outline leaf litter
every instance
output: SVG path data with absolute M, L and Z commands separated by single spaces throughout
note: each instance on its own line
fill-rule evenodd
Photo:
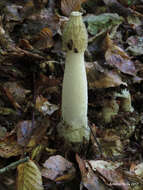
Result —
M 142 127 L 143 121 L 142 116 L 143 110 L 141 105 L 143 101 L 142 92 L 142 82 L 143 78 L 142 71 L 142 30 L 143 26 L 142 5 L 142 1 L 138 0 L 134 2 L 124 0 L 102 1 L 95 1 L 94 10 L 92 0 L 63 0 L 59 1 L 51 0 L 46 0 L 42 1 L 38 0 L 16 1 L 2 0 L 0 4 L 0 99 L 0 167 L 2 168 L 28 155 L 30 157 L 30 161 L 20 164 L 17 168 L 17 180 L 14 174 L 16 170 L 11 168 L 4 174 L 0 176 L 0 189 L 15 189 L 20 190 L 29 188 L 33 190 L 40 189 L 81 189 L 85 188 L 90 190 L 94 189 L 103 190 L 113 189 L 130 190 L 142 190 L 143 186 L 142 165 L 142 149 L 143 145 L 142 136 Z M 89 38 L 89 45 L 85 55 L 87 75 L 89 87 L 89 109 L 88 113 L 92 131 L 90 147 L 81 147 L 81 152 L 75 155 L 69 147 L 63 146 L 63 140 L 57 136 L 56 127 L 61 119 L 61 93 L 64 68 L 65 56 L 62 50 L 62 33 L 64 25 L 72 11 L 82 11 L 84 21 L 87 27 Z M 99 144 L 102 151 L 99 153 Z

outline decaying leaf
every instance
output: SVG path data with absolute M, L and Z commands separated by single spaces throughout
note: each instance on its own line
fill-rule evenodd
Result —
M 130 171 L 124 171 L 124 176 L 129 180 L 131 188 L 131 190 L 137 189 L 141 190 L 139 189 L 142 189 L 143 185 L 143 174 L 142 176 L 143 172 L 143 164 L 142 162 L 138 164 L 133 161 L 132 160 L 130 167 Z
M 87 0 L 61 0 L 61 9 L 64 15 L 69 16 L 72 11 L 79 11 L 81 8 L 81 4 Z
M 29 142 L 32 134 L 32 122 L 30 121 L 20 121 L 17 125 L 17 138 L 18 144 L 22 146 L 26 146 Z
M 37 91 L 38 95 L 41 91 L 42 90 L 43 92 L 43 88 L 45 90 L 50 87 L 54 87 L 59 85 L 60 83 L 60 81 L 54 78 L 50 78 L 43 74 L 40 74 L 40 79 L 38 80 L 36 85 L 37 89 Z
M 96 15 L 98 16 L 91 14 L 90 14 L 84 17 L 84 20 L 88 25 L 87 29 L 90 34 L 95 35 L 94 38 L 95 40 L 95 37 L 101 36 L 102 34 L 107 32 L 108 30 L 113 37 L 119 25 L 123 22 L 123 18 L 121 17 L 117 14 L 107 13 L 103 13 L 105 14 Z
M 82 178 L 82 182 L 85 187 L 89 190 L 96 190 L 94 189 L 101 190 L 109 190 L 113 188 L 118 188 L 122 190 L 133 190 L 137 189 L 141 190 L 142 188 L 142 180 L 138 178 L 140 176 L 135 176 L 139 174 L 136 174 L 136 175 L 132 173 L 127 171 L 123 171 L 123 170 L 119 168 L 122 167 L 123 163 L 124 162 L 116 162 L 100 160 L 85 160 L 81 159 L 78 155 L 76 155 L 76 159 L 78 163 L 80 170 Z M 142 163 L 134 167 L 134 171 L 138 171 L 135 173 L 140 173 L 141 175 L 142 167 Z
M 89 88 L 106 88 L 120 86 L 121 84 L 126 86 L 127 84 L 124 82 L 123 82 L 121 78 L 117 72 L 112 70 L 113 71 L 109 71 L 102 68 L 99 64 L 94 62 L 95 63 L 91 63 L 86 65 L 87 75 L 89 86 Z M 100 70 L 99 68 L 100 66 Z
M 19 12 L 19 9 L 22 8 L 22 7 L 15 4 L 10 4 L 12 5 L 7 4 L 7 6 L 6 6 L 4 11 L 6 12 L 4 13 L 8 13 L 6 15 L 6 19 L 12 22 L 13 21 L 20 21 L 21 19 Z
M 16 156 L 21 155 L 23 151 L 21 146 L 20 146 L 17 144 L 16 137 L 12 135 L 10 136 L 9 136 L 3 140 L 0 141 L 0 156 L 6 158 L 8 158 L 12 156 Z
M 48 117 L 44 117 L 41 122 L 38 123 L 37 121 L 37 125 L 36 123 L 35 128 L 33 130 L 32 135 L 28 144 L 27 143 L 27 147 L 31 147 L 31 148 L 35 146 L 40 143 L 45 135 L 47 130 L 50 126 L 50 121 Z
M 109 188 L 105 185 L 104 184 L 101 180 L 97 174 L 98 173 L 94 173 L 92 169 L 88 163 L 88 162 L 85 161 L 80 158 L 78 154 L 76 154 L 76 159 L 79 166 L 82 178 L 82 182 L 83 186 L 84 186 L 89 190 L 109 190 Z
M 41 96 L 38 96 L 36 100 L 36 107 L 39 111 L 43 113 L 43 115 L 52 115 L 55 111 L 59 109 L 60 108 L 56 105 L 50 103 L 50 101 L 49 103 L 47 99 Z
M 142 25 L 142 23 L 141 19 L 137 16 L 128 16 L 127 19 L 129 24 L 134 28 L 138 27 L 138 26 Z
M 51 48 L 54 44 L 53 37 L 52 39 L 53 35 L 52 30 L 50 28 L 46 27 L 47 28 L 43 28 L 40 32 L 41 33 L 39 33 L 32 39 L 33 43 L 32 43 L 35 48 L 39 49 L 43 50 L 41 49 Z
M 122 3 L 118 2 L 123 0 L 103 0 L 107 7 L 108 6 L 110 10 L 110 11 L 114 13 L 118 13 L 120 15 L 124 17 L 127 17 L 131 15 L 139 15 L 141 14 L 137 12 L 132 9 L 121 4 Z M 128 5 L 131 5 L 133 1 L 128 0 Z
M 44 189 L 42 185 L 42 179 L 40 171 L 36 165 L 32 160 L 29 160 L 28 162 L 21 164 L 18 166 L 18 173 L 17 186 L 17 190 L 42 190 Z
M 136 36 L 132 36 L 127 39 L 127 44 L 128 42 L 129 46 L 127 49 L 128 52 L 130 52 L 130 54 L 135 56 L 142 55 L 143 55 L 143 37 L 142 36 L 140 37 Z
M 46 131 L 49 126 L 49 120 L 46 116 L 42 121 L 43 122 L 35 123 L 34 122 L 34 127 L 33 129 L 32 122 L 30 121 L 22 121 L 17 124 L 17 136 L 18 144 L 25 147 L 25 146 L 29 147 L 33 147 L 38 144 L 45 134 Z
M 48 160 L 47 159 L 43 165 L 45 167 L 42 170 L 42 176 L 44 176 L 46 178 L 57 181 L 68 181 L 72 180 L 75 175 L 75 169 L 72 164 L 72 163 L 66 160 L 66 159 L 59 155 L 55 155 L 57 156 L 51 156 Z
M 2 138 L 6 137 L 7 131 L 8 130 L 4 127 L 0 127 L 0 139 L 4 139 Z
M 31 155 L 31 159 L 33 160 L 37 160 L 35 161 L 39 160 L 41 153 L 44 148 L 45 147 L 41 144 L 40 144 L 34 148 L 33 149 Z
M 20 39 L 19 42 L 19 47 L 23 48 L 21 49 L 33 50 L 33 48 L 29 41 L 25 39 Z
M 116 162 L 110 162 L 112 161 L 108 162 L 103 160 L 99 160 L 95 161 L 94 160 L 90 160 L 89 162 L 93 171 L 97 171 L 107 180 L 103 180 L 108 183 L 110 184 L 107 184 L 108 185 L 116 187 L 120 188 L 119 187 L 123 190 L 128 190 L 129 188 L 129 183 L 126 182 L 128 181 L 125 181 L 124 177 L 121 172 L 120 173 L 117 169 L 122 165 L 122 163 Z
M 0 107 L 0 114 L 3 115 L 14 115 L 12 116 L 17 115 L 17 112 L 13 109 L 4 107 Z
M 120 48 L 118 46 L 114 45 L 113 41 L 111 40 L 108 34 L 107 35 L 106 40 L 107 50 L 105 54 L 105 58 L 107 63 L 108 64 L 116 68 L 120 71 L 126 74 L 128 74 L 134 76 L 136 75 L 136 70 L 134 64 L 131 60 L 129 56 Z
M 134 167 L 134 173 L 139 177 L 143 179 L 143 162 L 139 164 Z M 133 170 L 132 169 L 132 171 L 133 171 Z
M 30 91 L 25 89 L 20 85 L 16 82 L 8 82 L 4 83 L 3 87 L 5 90 L 6 92 L 7 90 L 7 95 L 9 95 L 9 96 L 8 96 L 11 102 L 13 102 L 14 101 L 20 103 L 22 103 L 24 101 L 26 94 L 30 92 Z M 12 95 L 14 100 L 12 101 L 9 94 L 11 94 L 11 97 Z
M 4 88 L 5 93 L 12 104 L 15 108 L 21 108 L 21 106 L 17 103 L 15 99 L 11 93 L 8 89 L 9 88 Z
M 122 139 L 118 136 L 118 132 L 116 135 L 116 131 L 113 131 L 109 129 L 107 129 L 102 133 L 102 137 L 98 139 L 99 142 L 102 148 L 102 154 L 107 158 L 118 157 L 123 156 L 124 152 L 123 149 L 124 151 L 123 142 L 120 140 Z M 97 144 L 94 143 L 94 145 L 97 149 Z

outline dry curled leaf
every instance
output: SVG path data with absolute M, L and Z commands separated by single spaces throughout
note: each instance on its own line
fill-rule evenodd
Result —
M 9 136 L 3 140 L 0 141 L 0 156 L 6 158 L 8 158 L 12 156 L 17 156 L 23 153 L 21 152 L 23 151 L 21 147 L 21 146 L 18 145 L 16 139 L 14 135 L 10 135 L 12 136 Z
M 52 30 L 50 28 L 47 27 L 43 28 L 40 32 L 40 34 L 39 32 L 32 41 L 33 41 L 33 45 L 35 48 L 42 49 L 51 48 L 54 44 L 53 37 L 52 39 L 53 35 Z
M 104 69 L 98 64 L 94 62 L 95 63 L 90 63 L 90 64 L 88 63 L 86 67 L 87 71 L 87 75 L 89 86 L 89 88 L 106 88 L 120 86 L 121 84 L 126 86 L 127 84 L 124 82 L 122 80 L 118 73 L 115 71 L 114 70 L 110 71 Z
M 50 103 L 47 99 L 42 96 L 38 96 L 36 99 L 36 106 L 37 110 L 38 110 L 42 113 L 44 114 L 42 115 L 52 115 L 55 111 L 59 109 L 57 105 L 53 104 Z
M 123 143 L 118 135 L 116 135 L 116 132 L 112 131 L 108 129 L 108 131 L 107 129 L 104 133 L 104 136 L 101 138 L 99 138 L 99 141 L 102 147 L 102 151 L 104 152 L 102 152 L 105 157 L 109 157 L 110 158 L 116 156 L 114 157 L 118 156 L 116 157 L 120 156 L 119 157 L 123 155 L 124 151 L 123 153 L 123 147 L 124 149 Z
M 48 87 L 52 87 L 56 86 L 60 84 L 60 80 L 54 78 L 50 78 L 43 74 L 40 74 L 40 79 L 38 80 L 36 86 L 37 84 L 37 91 L 38 91 L 43 87 L 44 88 Z
M 18 173 L 17 186 L 17 190 L 43 190 L 42 181 L 42 179 L 41 174 L 39 169 L 36 165 L 32 160 L 29 160 L 28 162 L 20 164 L 18 167 Z
M 29 41 L 26 39 L 20 39 L 19 41 L 19 45 L 22 49 L 33 50 L 33 48 Z
M 16 82 L 8 82 L 4 83 L 3 87 L 6 93 L 6 94 L 11 102 L 12 102 L 13 106 L 14 104 L 16 108 L 16 103 L 18 108 L 18 103 L 23 103 L 24 99 L 25 101 L 26 93 L 27 95 L 30 91 L 25 89 L 19 84 Z
M 92 190 L 109 190 L 107 186 L 104 185 L 104 184 L 98 176 L 97 173 L 94 173 L 91 167 L 88 163 L 88 162 L 85 161 L 80 158 L 78 154 L 76 154 L 76 158 L 77 162 L 78 163 L 82 178 L 82 184 L 87 188 L 85 189 Z
M 115 45 L 114 44 L 112 40 L 110 38 L 108 34 L 107 35 L 106 40 L 107 50 L 105 54 L 105 58 L 107 63 L 108 64 L 116 68 L 123 73 L 128 74 L 134 76 L 136 75 L 136 69 L 133 62 L 131 60 L 129 56 L 119 47 Z
M 93 171 L 98 171 L 104 178 L 104 180 L 107 184 L 107 186 L 109 182 L 110 186 L 120 187 L 121 189 L 122 190 L 127 190 L 129 189 L 129 185 L 127 181 L 122 177 L 124 177 L 121 172 L 117 170 L 118 168 L 122 163 L 116 162 L 110 162 L 112 161 L 108 162 L 103 160 L 99 160 L 95 161 L 94 160 L 90 160 L 89 162 L 91 167 Z

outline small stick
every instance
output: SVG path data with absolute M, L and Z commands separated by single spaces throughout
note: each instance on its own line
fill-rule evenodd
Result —
M 36 91 L 35 82 L 36 84 L 35 77 L 35 72 L 33 72 L 33 102 L 34 106 L 32 112 L 32 129 L 36 128 L 35 127 L 35 111 L 36 97 Z
M 25 162 L 29 160 L 29 157 L 26 157 L 24 158 L 12 163 L 5 167 L 1 169 L 0 170 L 0 174 L 1 174 L 10 170 L 10 169 L 14 169 L 20 164 Z
M 100 156 L 102 156 L 102 148 L 99 143 L 96 136 L 93 131 L 91 126 L 89 125 L 91 132 L 91 133 L 93 136 L 97 145 L 99 153 L 100 153 Z

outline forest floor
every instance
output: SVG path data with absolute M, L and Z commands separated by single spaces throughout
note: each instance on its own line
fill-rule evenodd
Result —
M 15 0 L 1 0 L 0 3 L 0 190 L 64 190 L 80 189 L 97 190 L 143 190 L 143 77 L 143 0 L 137 0 L 134 1 L 128 0 L 25 0 L 17 1 Z M 83 14 L 83 20 L 86 26 L 88 33 L 88 48 L 85 53 L 85 64 L 87 73 L 88 85 L 88 117 L 91 134 L 90 142 L 88 147 L 81 146 L 81 150 L 76 153 L 71 150 L 69 146 L 65 148 L 64 140 L 58 136 L 57 129 L 58 125 L 61 120 L 61 97 L 65 60 L 65 53 L 62 49 L 62 32 L 65 24 L 68 20 L 69 16 L 72 11 L 81 11 Z

